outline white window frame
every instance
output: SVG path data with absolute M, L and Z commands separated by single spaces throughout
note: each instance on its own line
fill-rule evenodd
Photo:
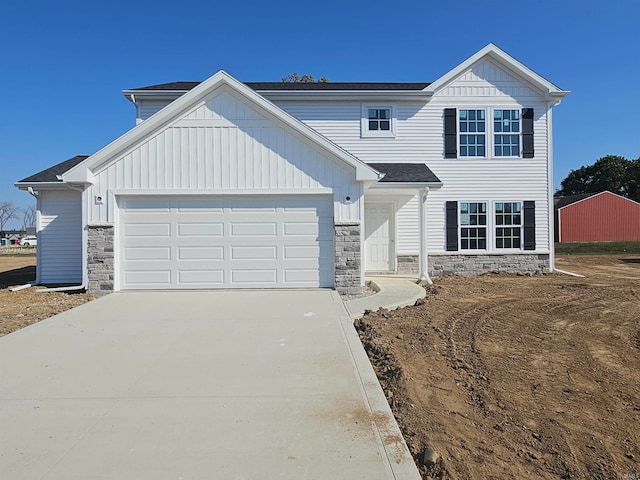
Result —
M 493 225 L 492 232 L 492 247 L 495 252 L 518 252 L 524 250 L 524 201 L 520 200 L 496 200 L 492 202 L 492 221 Z M 518 225 L 498 225 L 496 219 L 497 212 L 496 211 L 496 205 L 499 203 L 516 203 L 520 204 L 520 243 L 519 247 L 499 248 L 495 245 L 498 237 L 496 232 L 497 228 L 516 228 Z
M 473 106 L 468 105 L 456 107 L 456 137 L 458 158 L 465 159 L 522 159 L 523 142 L 522 109 L 526 108 L 520 105 L 500 106 Z M 502 132 L 498 133 L 494 132 L 494 112 L 498 110 L 515 110 L 519 112 L 519 122 L 520 122 L 518 135 L 519 141 L 518 155 L 501 156 L 495 155 L 495 135 L 503 134 Z M 478 135 L 478 133 L 470 132 L 460 132 L 460 110 L 483 110 L 485 113 L 485 156 L 476 156 L 462 155 L 461 140 L 461 135 Z M 506 133 L 508 135 L 513 133 Z
M 488 158 L 490 152 L 488 151 L 489 143 L 489 125 L 487 125 L 487 119 L 488 107 L 469 106 L 467 107 L 463 107 L 457 108 L 456 113 L 457 146 L 460 158 L 470 159 L 479 158 Z M 469 111 L 467 110 L 484 111 L 485 115 L 484 121 L 485 125 L 485 131 L 480 133 L 478 132 L 462 132 L 460 129 L 460 123 L 461 121 L 460 114 L 462 110 Z M 462 155 L 462 150 L 461 137 L 464 135 L 481 135 L 485 137 L 485 155 Z
M 522 107 L 499 107 L 495 106 L 490 108 L 491 120 L 491 157 L 499 159 L 512 158 L 522 158 L 523 141 L 522 124 Z M 516 133 L 495 132 L 494 117 L 496 111 L 502 111 L 505 110 L 517 111 L 519 116 L 519 131 Z M 496 144 L 495 139 L 496 135 L 518 135 L 518 155 L 495 155 L 495 148 Z
M 361 138 L 392 138 L 396 136 L 396 123 L 395 106 L 391 104 L 363 104 L 361 111 Z M 369 130 L 369 125 L 368 110 L 370 109 L 385 109 L 389 110 L 390 118 L 390 130 Z
M 491 205 L 491 202 L 484 200 L 463 200 L 458 202 L 458 250 L 461 252 L 486 252 L 490 251 L 491 242 L 491 229 L 490 224 L 489 209 Z M 462 225 L 462 203 L 472 204 L 470 203 L 481 204 L 485 204 L 485 215 L 486 219 L 484 225 Z M 486 248 L 478 248 L 474 249 L 470 248 L 462 248 L 462 228 L 484 228 L 486 232 L 485 239 Z
M 469 254 L 488 253 L 493 254 L 516 253 L 524 251 L 524 200 L 502 199 L 495 200 L 477 199 L 465 200 L 458 200 L 457 212 L 458 218 L 458 252 L 462 254 Z M 496 248 L 496 228 L 502 228 L 503 226 L 498 226 L 496 220 L 496 203 L 520 203 L 521 222 L 520 227 L 520 244 L 519 248 Z M 462 224 L 462 203 L 484 203 L 486 206 L 486 225 L 478 227 L 486 229 L 486 249 L 462 249 L 462 228 L 479 228 L 475 226 Z M 504 228 L 515 228 L 511 225 Z

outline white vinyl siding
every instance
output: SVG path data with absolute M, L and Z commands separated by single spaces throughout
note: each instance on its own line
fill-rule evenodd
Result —
M 152 196 L 124 197 L 119 199 L 118 228 L 119 235 L 117 253 L 120 274 L 119 285 L 121 289 L 268 288 L 294 288 L 333 287 L 333 224 L 331 199 L 325 196 L 269 196 L 156 197 Z
M 142 101 L 139 101 L 139 104 L 137 108 L 137 114 L 136 123 L 139 123 L 147 119 L 151 116 L 156 113 L 169 104 L 173 100 L 146 100 Z
M 38 259 L 39 281 L 43 284 L 80 284 L 82 280 L 82 212 L 81 193 L 76 191 L 43 190 L 39 194 L 38 200 L 40 212 L 38 228 Z
M 89 189 L 90 199 L 101 195 L 105 200 L 104 206 L 91 201 L 89 213 L 89 223 L 114 223 L 115 202 L 109 191 L 161 191 L 213 193 L 227 193 L 231 191 L 252 191 L 256 193 L 271 191 L 298 191 L 302 193 L 312 190 L 330 190 L 333 194 L 335 219 L 339 221 L 359 220 L 361 185 L 355 181 L 355 170 L 269 117 L 266 112 L 258 111 L 237 95 L 224 87 L 215 91 L 204 101 L 187 112 L 161 132 L 122 154 L 116 162 L 96 173 L 93 184 Z
M 444 184 L 441 188 L 431 188 L 427 200 L 427 246 L 429 253 L 445 253 L 445 201 L 471 198 L 489 202 L 511 199 L 535 200 L 536 204 L 536 252 L 548 252 L 550 247 L 549 235 L 548 192 L 548 105 L 541 93 L 531 85 L 507 72 L 489 60 L 483 60 L 439 92 L 427 104 L 413 101 L 395 103 L 396 134 L 394 138 L 360 138 L 361 102 L 341 102 L 277 101 L 279 106 L 303 121 L 365 162 L 425 162 Z M 510 109 L 534 108 L 534 158 L 512 158 L 498 157 L 484 158 L 460 157 L 452 159 L 444 158 L 444 108 L 481 108 L 491 112 L 493 108 Z M 416 200 L 414 226 L 410 225 L 410 216 L 398 211 L 398 253 L 417 253 L 418 214 Z M 401 237 L 401 228 L 412 233 L 409 241 L 404 241 Z M 367 197 L 379 195 L 368 190 Z M 493 117 L 487 117 L 487 122 L 491 122 Z

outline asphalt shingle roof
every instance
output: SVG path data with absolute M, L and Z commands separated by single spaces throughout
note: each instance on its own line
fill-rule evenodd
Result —
M 386 174 L 380 183 L 390 182 L 401 183 L 408 183 L 412 182 L 421 183 L 441 183 L 440 179 L 424 164 L 416 163 L 368 163 L 368 165 L 380 172 Z
M 381 90 L 388 91 L 420 91 L 427 87 L 430 83 L 424 82 L 406 82 L 402 83 L 394 82 L 326 82 L 298 83 L 276 82 L 245 82 L 246 85 L 255 90 L 288 91 L 294 90 L 333 91 L 377 91 Z M 187 91 L 193 89 L 202 82 L 186 82 L 180 81 L 136 88 L 130 90 L 147 91 Z
M 80 156 L 76 156 L 26 178 L 20 181 L 20 183 L 43 182 L 59 182 L 58 175 L 61 175 L 77 165 L 88 157 L 81 155 Z

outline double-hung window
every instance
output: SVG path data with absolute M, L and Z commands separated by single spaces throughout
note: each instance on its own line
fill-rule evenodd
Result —
M 511 109 L 493 109 L 494 153 L 495 157 L 518 157 L 520 154 L 520 137 L 521 129 L 520 114 L 519 110 Z
M 521 202 L 495 202 L 495 249 L 521 249 L 523 224 L 522 219 L 522 206 Z
M 495 107 L 483 108 L 444 108 L 444 158 L 503 158 L 507 157 L 516 158 L 534 158 L 534 112 L 532 108 L 524 108 L 520 109 Z
M 460 246 L 462 250 L 483 250 L 487 249 L 487 204 L 484 202 L 460 202 Z
M 362 110 L 361 136 L 366 137 L 393 137 L 395 133 L 394 107 L 387 105 L 363 105 Z
M 485 109 L 459 109 L 459 121 L 460 143 L 460 156 L 465 157 L 482 157 L 486 156 L 486 130 Z

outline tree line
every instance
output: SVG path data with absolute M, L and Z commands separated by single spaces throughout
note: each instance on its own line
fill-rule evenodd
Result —
M 620 156 L 608 155 L 597 160 L 594 164 L 581 167 L 571 171 L 561 183 L 561 188 L 556 192 L 556 196 L 561 196 L 591 193 L 599 193 L 603 191 L 608 191 L 640 203 L 640 159 L 630 160 Z

